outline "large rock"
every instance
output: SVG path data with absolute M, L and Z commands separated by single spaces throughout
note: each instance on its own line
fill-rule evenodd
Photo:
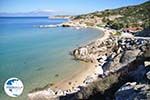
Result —
M 123 52 L 119 62 L 122 63 L 128 63 L 132 60 L 136 58 L 140 51 L 141 50 L 127 50 L 129 51 L 125 51 Z
M 73 52 L 73 54 L 77 59 L 81 59 L 88 55 L 88 51 L 86 47 L 80 47 L 82 48 L 75 49 Z
M 150 58 L 150 42 L 147 46 L 147 47 L 144 53 L 144 57 L 149 58 Z M 150 59 L 149 60 L 150 62 Z
M 143 30 L 134 34 L 137 36 L 148 37 L 150 37 L 150 33 L 149 35 L 150 32 L 150 28 L 147 28 Z
M 146 73 L 147 80 L 148 78 L 150 81 L 150 71 Z
M 150 85 L 148 84 L 137 84 L 136 82 L 132 82 L 132 83 L 129 82 L 127 83 L 120 88 L 115 94 L 115 100 L 149 100 L 150 98 Z
M 131 79 L 137 82 L 139 82 L 143 80 L 144 80 L 146 72 L 145 66 L 143 65 L 139 65 L 138 68 L 137 66 L 135 70 L 128 73 L 130 78 L 133 78 Z
M 90 53 L 89 52 L 88 47 L 81 47 L 77 49 L 76 48 L 73 52 L 73 55 L 75 58 L 76 59 L 89 62 L 94 62 L 96 60 L 96 56 L 94 54 Z

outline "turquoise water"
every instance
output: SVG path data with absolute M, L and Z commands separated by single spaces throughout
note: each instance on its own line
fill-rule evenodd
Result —
M 82 66 L 84 66 L 84 64 L 77 62 L 73 60 L 69 53 L 73 48 L 77 47 L 82 44 L 101 36 L 102 34 L 98 31 L 99 30 L 87 28 L 89 29 L 81 29 L 77 30 L 73 28 L 64 28 L 60 27 L 56 28 L 40 28 L 36 26 L 40 25 L 55 24 L 61 23 L 66 21 L 68 20 L 60 19 L 36 18 L 18 18 L 14 17 L 16 18 L 0 18 L 0 88 L 0 100 L 21 100 L 26 99 L 27 95 L 28 92 L 33 89 L 37 87 L 42 87 L 51 82 L 55 82 L 60 80 Z M 11 98 L 6 95 L 5 94 L 3 90 L 3 85 L 6 80 L 11 77 L 15 77 L 19 78 L 23 81 L 24 85 L 25 88 L 23 93 L 20 97 L 16 98 Z M 59 77 L 55 77 L 56 74 L 59 74 Z

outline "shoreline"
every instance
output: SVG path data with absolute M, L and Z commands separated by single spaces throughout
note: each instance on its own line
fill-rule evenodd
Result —
M 55 82 L 57 83 L 55 85 L 51 87 L 51 89 L 55 89 L 54 90 L 58 88 L 59 89 L 63 90 L 72 89 L 72 87 L 76 87 L 80 85 L 78 84 L 82 84 L 82 80 L 86 79 L 85 78 L 85 76 L 87 76 L 91 74 L 90 70 L 91 71 L 93 72 L 94 66 L 96 64 L 88 63 L 83 64 L 87 66 L 83 66 L 79 69 L 74 72 L 69 76 L 63 79 L 59 82 Z M 71 84 L 68 83 L 71 82 Z M 82 63 L 81 61 L 80 63 Z M 86 67 L 86 71 L 85 69 Z
M 58 82 L 54 83 L 54 85 L 38 91 L 33 91 L 35 92 L 28 93 L 28 98 L 32 100 L 31 98 L 36 98 L 38 96 L 47 96 L 49 98 L 57 98 L 55 97 L 63 95 L 61 92 L 60 94 L 56 96 L 53 92 L 53 91 L 59 91 L 60 92 L 68 90 L 71 93 L 76 91 L 73 91 L 73 87 L 74 88 L 78 89 L 79 86 L 84 86 L 86 85 L 82 83 L 87 79 L 85 78 L 92 76 L 96 77 L 94 75 L 96 71 L 96 67 L 98 64 L 98 62 L 91 63 L 83 62 L 85 63 L 84 65 L 86 66 L 81 66 L 83 67 L 77 70 L 68 77 L 65 78 Z M 102 42 L 103 41 L 109 37 L 109 31 L 106 29 L 98 27 L 88 27 L 91 28 L 97 29 L 101 32 L 103 32 L 103 35 L 97 39 L 93 39 L 92 41 L 89 41 L 85 44 L 83 45 L 88 45 L 93 42 L 98 41 Z M 93 81 L 97 80 L 96 79 L 96 78 L 92 80 Z M 79 63 L 83 63 L 81 62 L 83 61 L 79 62 Z M 50 95 L 45 95 L 48 94 Z M 49 88 L 50 90 L 49 92 Z M 52 92 L 51 90 L 53 90 Z M 51 91 L 51 94 L 50 92 L 50 91 Z
M 55 83 L 55 85 L 46 87 L 41 90 L 35 91 L 32 92 L 28 94 L 29 99 L 31 100 L 35 100 L 41 98 L 51 99 L 55 99 L 60 97 L 62 96 L 66 96 L 70 94 L 73 94 L 78 92 L 84 88 L 88 87 L 90 83 L 92 83 L 96 81 L 99 77 L 99 76 L 102 78 L 107 77 L 109 74 L 114 73 L 122 68 L 122 63 L 124 55 L 123 51 L 125 46 L 125 49 L 129 49 L 125 55 L 128 56 L 128 54 L 132 57 L 136 57 L 139 55 L 140 51 L 139 49 L 137 53 L 137 48 L 135 48 L 132 45 L 128 44 L 124 46 L 124 44 L 124 40 L 125 42 L 127 38 L 130 38 L 131 39 L 127 41 L 131 42 L 136 41 L 135 38 L 136 37 L 132 37 L 129 35 L 128 37 L 124 36 L 125 37 L 121 36 L 120 37 L 119 39 L 116 35 L 116 38 L 113 34 L 117 31 L 115 30 L 109 29 L 101 27 L 97 27 L 95 26 L 89 27 L 87 26 L 86 28 L 94 28 L 99 30 L 103 32 L 104 34 L 100 37 L 97 39 L 90 41 L 89 41 L 85 44 L 84 44 L 77 48 L 72 52 L 72 56 L 74 56 L 75 60 L 77 60 L 81 62 L 83 61 L 88 66 L 85 66 L 77 70 L 68 77 L 67 77 L 60 81 Z M 74 26 L 65 23 L 66 26 L 67 24 L 67 27 L 84 28 L 81 24 L 81 27 L 74 25 Z M 119 48 L 119 43 L 117 43 L 122 37 L 123 43 L 122 41 Z M 125 59 L 124 63 L 125 61 L 128 65 L 130 59 L 126 59 L 128 60 L 127 63 Z M 106 64 L 110 64 L 111 65 L 111 69 L 109 65 Z M 136 46 L 137 44 L 135 43 L 134 45 Z M 130 51 L 133 49 L 135 51 Z M 112 67 L 112 66 L 116 66 L 117 67 Z M 143 44 L 141 43 L 143 45 L 144 45 L 144 41 Z M 107 61 L 105 60 L 108 59 Z
M 84 65 L 87 65 L 87 66 L 84 66 L 84 69 L 82 65 L 82 68 L 79 69 L 75 71 L 70 77 L 68 77 L 62 80 L 60 83 L 58 83 L 56 82 L 56 84 L 54 86 L 52 86 L 52 88 L 55 88 L 55 87 L 60 87 L 61 89 L 67 86 L 64 86 L 65 84 L 68 85 L 67 83 L 71 81 L 75 81 L 76 79 L 79 80 L 78 78 L 78 76 L 80 76 L 80 80 L 81 80 L 81 75 L 82 75 L 82 77 L 84 77 L 84 78 L 82 78 L 83 81 L 86 78 L 86 76 L 91 76 L 91 74 L 93 74 L 95 71 L 96 70 L 96 67 L 95 66 L 98 65 L 98 62 L 90 63 L 90 62 L 83 62 L 83 61 L 78 61 L 79 63 L 82 63 L 83 62 L 84 63 Z M 95 41 L 102 41 L 108 38 L 109 37 L 109 33 L 104 28 L 98 28 L 98 27 L 87 27 L 87 28 L 94 28 L 94 29 L 98 29 L 99 31 L 102 31 L 103 33 L 102 37 L 99 37 L 98 39 L 94 39 L 92 41 L 88 41 L 89 42 L 83 45 L 87 45 Z M 76 85 L 78 85 L 79 86 L 79 83 L 81 83 L 81 81 L 79 83 L 77 82 Z M 88 68 L 85 70 L 85 68 Z M 86 74 L 86 75 L 83 75 L 83 74 Z M 81 44 L 82 46 L 83 44 Z M 69 85 L 68 87 L 70 87 Z M 91 70 L 89 71 L 89 70 Z M 74 78 L 72 79 L 72 78 Z M 91 71 L 91 72 L 90 71 Z M 76 86 L 75 87 L 76 87 Z

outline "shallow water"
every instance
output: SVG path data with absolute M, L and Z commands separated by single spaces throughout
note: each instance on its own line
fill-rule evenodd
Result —
M 99 37 L 103 34 L 102 33 L 100 34 L 99 30 L 87 28 L 88 29 L 80 29 L 78 30 L 74 28 L 64 28 L 60 27 L 54 28 L 40 28 L 36 26 L 40 25 L 55 24 L 61 23 L 66 21 L 68 20 L 61 19 L 53 20 L 55 19 L 41 18 L 0 18 L 0 88 L 0 100 L 21 100 L 26 99 L 27 95 L 28 92 L 33 89 L 37 87 L 42 87 L 51 82 L 55 82 L 61 80 L 61 79 L 66 77 L 74 71 L 83 66 L 84 66 L 84 64 L 77 62 L 73 60 L 69 53 L 73 48 L 77 47 L 82 44 Z M 16 98 L 11 98 L 6 95 L 5 94 L 3 90 L 3 85 L 6 80 L 11 77 L 15 77 L 19 78 L 23 81 L 25 89 L 22 95 Z M 56 74 L 60 75 L 59 76 L 55 77 Z

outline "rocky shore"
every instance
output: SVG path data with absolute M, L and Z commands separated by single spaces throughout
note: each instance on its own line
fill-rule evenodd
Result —
M 40 89 L 36 89 L 29 93 L 28 96 L 30 100 L 36 100 L 40 98 L 44 98 L 44 100 L 54 99 L 60 97 L 58 96 L 63 96 L 74 93 L 78 92 L 81 89 L 78 87 L 82 86 L 86 86 L 90 83 L 97 79 L 98 76 L 97 76 L 96 72 L 99 73 L 98 68 L 95 67 L 95 63 L 90 63 L 88 64 L 89 63 L 85 64 L 86 66 L 78 70 L 78 72 L 74 73 L 69 77 L 69 76 L 65 79 L 57 83 L 54 84 L 56 85 L 51 86 L 50 84 L 45 87 Z M 102 40 L 106 40 L 104 39 L 108 38 L 109 34 L 105 34 L 102 38 L 98 39 L 98 41 Z
M 114 99 L 119 100 L 125 100 L 142 99 L 146 100 L 150 97 L 150 93 L 149 89 L 150 85 L 149 83 L 150 59 L 150 37 L 136 37 L 129 33 L 125 33 L 121 32 L 121 35 L 113 35 L 118 31 L 107 28 L 101 28 L 105 33 L 104 37 L 100 39 L 98 39 L 86 45 L 77 48 L 71 53 L 74 57 L 75 60 L 79 60 L 82 61 L 95 63 L 97 68 L 98 79 L 97 80 L 92 82 L 85 87 L 80 87 L 80 91 L 71 95 L 60 97 L 63 100 L 68 100 L 87 99 L 92 98 L 90 99 L 98 100 L 98 98 L 102 98 L 105 100 L 110 100 Z M 113 82 L 115 83 L 108 82 L 110 83 L 103 83 L 103 81 L 113 77 L 113 76 L 117 77 L 116 81 Z M 104 93 L 105 94 L 102 93 L 107 91 L 105 90 L 113 88 L 111 89 L 115 88 L 115 94 L 111 92 L 110 91 L 111 95 L 110 97 Z M 100 90 L 93 90 L 96 88 L 100 87 L 102 84 L 106 89 L 100 88 Z M 64 27 L 68 27 L 73 25 L 69 23 L 65 23 Z M 119 84 L 117 88 L 112 86 L 110 86 L 116 83 Z M 130 88 L 132 91 L 133 95 L 129 96 L 128 96 L 131 92 Z M 78 27 L 78 24 L 74 24 L 73 27 Z M 124 79 L 120 81 L 120 79 L 125 78 L 123 77 L 128 78 L 124 80 Z M 126 93 L 123 92 L 127 90 L 124 88 L 128 88 Z M 109 85 L 105 87 L 104 84 L 108 84 Z M 148 62 L 148 65 L 147 65 L 143 63 Z M 101 95 L 96 98 L 98 96 L 94 93 Z M 81 27 L 85 27 L 85 25 L 81 25 Z M 94 85 L 96 84 L 101 84 L 99 85 Z M 147 34 L 149 33 L 144 33 Z M 127 79 L 130 78 L 129 80 Z M 123 85 L 122 87 L 120 86 Z M 136 91 L 139 90 L 138 92 Z
M 139 87 L 141 90 L 142 86 L 138 84 L 145 84 L 143 88 L 147 90 L 143 92 L 145 93 L 149 92 L 149 83 L 146 82 L 150 81 L 144 76 L 148 75 L 147 76 L 149 80 L 149 69 L 148 65 L 150 64 L 146 65 L 143 63 L 147 60 L 149 64 L 150 52 L 150 38 L 136 37 L 133 35 L 129 33 L 119 32 L 118 30 L 114 30 L 107 27 L 89 26 L 77 20 L 78 21 L 74 20 L 54 26 L 47 26 L 50 27 L 74 27 L 77 29 L 90 27 L 91 28 L 95 28 L 99 29 L 104 32 L 104 36 L 103 37 L 91 42 L 86 45 L 81 46 L 75 49 L 71 52 L 72 57 L 73 55 L 74 60 L 81 61 L 89 63 L 93 63 L 93 67 L 87 68 L 89 67 L 85 68 L 92 71 L 85 71 L 84 73 L 80 74 L 76 75 L 76 80 L 70 81 L 73 79 L 68 79 L 69 81 L 59 82 L 61 83 L 57 85 L 55 89 L 50 86 L 47 87 L 39 91 L 36 91 L 28 94 L 29 99 L 32 100 L 39 100 L 39 98 L 43 99 L 44 100 L 54 99 L 67 100 L 90 99 L 99 100 L 98 98 L 102 98 L 104 100 L 111 100 L 113 99 L 120 100 L 120 98 L 124 98 L 121 100 L 123 100 L 135 98 L 140 95 L 137 92 L 137 94 L 127 98 L 123 97 L 125 88 L 131 88 L 131 86 L 133 90 L 132 91 L 134 94 L 135 90 L 133 89 Z M 147 96 L 145 98 L 149 97 L 149 95 L 150 94 L 146 94 Z M 69 88 L 66 84 L 66 83 L 70 85 Z M 139 83 L 143 81 L 147 83 Z M 76 83 L 77 84 L 73 86 L 70 84 L 75 84 Z M 124 94 L 128 95 L 128 92 Z M 67 88 L 63 88 L 67 86 Z
M 114 36 L 110 31 L 109 33 L 110 35 L 104 40 L 103 41 L 99 41 L 97 40 L 87 45 L 78 48 L 73 51 L 72 54 L 76 60 L 80 60 L 93 63 L 98 62 L 98 67 L 103 70 L 99 73 L 98 77 L 100 77 L 95 81 L 90 83 L 88 86 L 84 87 L 80 87 L 80 91 L 71 95 L 61 97 L 60 96 L 61 100 L 69 100 L 86 99 L 90 99 L 99 100 L 100 97 L 104 100 L 110 100 L 114 99 L 119 100 L 139 100 L 143 99 L 144 100 L 148 100 L 150 97 L 150 93 L 149 89 L 150 85 L 149 82 L 150 82 L 149 78 L 150 68 L 150 38 L 139 38 L 132 36 Z M 114 87 L 113 84 L 118 84 Z
M 76 29 L 92 27 L 93 28 L 97 28 L 103 31 L 104 35 L 103 37 L 91 42 L 86 45 L 81 46 L 76 48 L 70 53 L 74 59 L 74 60 L 82 62 L 92 63 L 94 66 L 85 66 L 88 68 L 84 68 L 85 73 L 82 74 L 83 70 L 79 73 L 70 78 L 69 81 L 66 81 L 71 87 L 64 90 L 59 85 L 58 89 L 54 90 L 51 87 L 45 88 L 42 90 L 27 94 L 30 100 L 149 100 L 150 98 L 150 42 L 149 31 L 150 33 L 148 10 L 149 12 L 149 1 L 140 5 L 124 7 L 116 9 L 101 11 L 91 13 L 72 17 L 70 21 L 55 26 L 51 25 L 41 26 L 42 27 L 75 27 Z M 60 82 L 61 86 L 66 86 L 65 82 Z M 76 85 L 72 86 L 73 82 L 77 83 Z M 74 78 L 80 79 L 80 82 L 76 80 Z M 135 37 L 139 35 L 141 37 Z M 71 83 L 70 80 L 73 80 Z
M 137 38 L 130 34 L 123 35 L 114 35 L 115 30 L 110 29 L 106 28 L 97 28 L 100 29 L 105 33 L 103 37 L 92 42 L 88 44 L 77 48 L 72 51 L 71 54 L 74 58 L 76 60 L 93 63 L 95 66 L 93 74 L 90 74 L 84 79 L 82 84 L 77 85 L 74 89 L 64 90 L 60 89 L 56 90 L 55 91 L 50 88 L 47 88 L 41 91 L 33 92 L 35 93 L 30 93 L 28 96 L 30 100 L 36 100 L 40 98 L 44 100 L 54 99 L 55 100 L 59 99 L 62 100 L 68 100 L 87 99 L 92 98 L 90 99 L 98 100 L 98 98 L 101 98 L 109 100 L 116 99 L 116 100 L 120 100 L 119 98 L 124 98 L 121 100 L 126 100 L 127 98 L 123 97 L 125 88 L 129 88 L 129 87 L 133 89 L 132 92 L 135 92 L 134 88 L 140 88 L 147 89 L 143 92 L 147 95 L 145 98 L 149 97 L 149 87 L 149 82 L 148 84 L 149 80 L 149 69 L 150 47 L 150 39 L 148 38 Z M 130 97 L 129 98 L 135 98 L 141 94 L 137 94 Z M 143 64 L 146 61 L 148 61 L 148 65 Z M 116 84 L 118 85 L 116 87 L 111 85 Z M 139 83 L 142 81 L 147 82 L 145 83 Z M 108 91 L 109 95 L 105 94 L 108 93 L 105 91 Z M 70 27 L 76 27 L 76 25 L 74 26 L 70 25 L 72 26 Z M 143 86 L 142 88 L 143 84 L 145 84 L 144 87 Z M 128 93 L 125 94 L 128 95 Z M 94 89 L 97 88 L 96 90 Z M 114 92 L 111 91 L 113 90 Z

